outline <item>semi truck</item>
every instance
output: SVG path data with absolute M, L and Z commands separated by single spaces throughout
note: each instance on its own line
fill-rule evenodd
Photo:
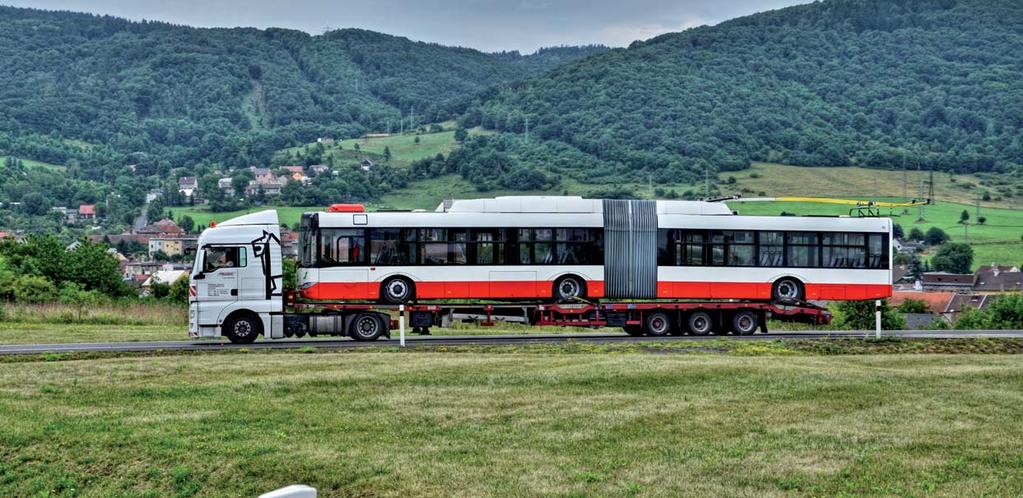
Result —
M 530 211 L 532 216 L 495 217 L 503 227 L 517 223 L 556 223 L 550 211 L 604 211 L 605 226 L 596 233 L 580 232 L 559 225 L 550 229 L 512 226 L 506 230 L 423 226 L 421 213 L 368 213 L 360 205 L 335 205 L 326 211 L 303 214 L 295 290 L 285 291 L 280 221 L 275 210 L 264 210 L 211 225 L 200 236 L 189 283 L 189 335 L 195 338 L 226 338 L 235 343 L 315 336 L 336 336 L 368 341 L 388 336 L 400 318 L 415 331 L 424 332 L 465 319 L 487 326 L 506 320 L 529 326 L 615 327 L 630 335 L 711 334 L 766 332 L 769 319 L 824 325 L 832 319 L 829 311 L 806 301 L 809 293 L 831 293 L 832 298 L 869 299 L 890 291 L 890 219 L 839 219 L 826 225 L 818 218 L 809 218 L 801 225 L 789 219 L 769 232 L 743 229 L 746 225 L 767 226 L 778 221 L 760 217 L 738 217 L 702 202 L 659 205 L 662 201 L 579 202 L 580 198 L 554 198 L 515 198 L 513 203 L 443 203 L 436 213 Z M 505 283 L 458 281 L 457 272 L 485 273 L 517 276 L 515 293 L 528 288 L 522 295 L 499 297 L 491 292 L 505 292 Z M 702 231 L 668 232 L 639 218 L 653 215 L 696 226 Z M 323 234 L 314 230 L 325 215 L 350 218 L 348 225 Z M 661 282 L 659 273 L 695 277 L 699 282 Z M 689 298 L 664 297 L 665 287 L 671 292 L 702 292 Z M 720 257 L 740 265 L 706 268 Z M 605 257 L 604 244 L 615 261 L 630 262 L 625 268 Z M 447 285 L 464 293 L 447 299 Z M 378 237 L 374 222 L 387 220 Z M 745 299 L 728 298 L 736 292 L 748 293 Z M 427 278 L 438 278 L 447 282 L 438 287 Z M 420 238 L 408 243 L 404 230 Z M 659 265 L 679 263 L 668 272 Z M 811 261 L 813 268 L 793 267 Z M 720 232 L 711 226 L 737 229 Z M 461 225 L 466 217 L 451 216 Z M 690 261 L 698 251 L 703 259 Z M 584 262 L 565 258 L 588 257 Z M 657 251 L 648 256 L 639 249 Z

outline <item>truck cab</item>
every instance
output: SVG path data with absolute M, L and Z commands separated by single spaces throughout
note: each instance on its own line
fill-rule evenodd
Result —
M 211 338 L 224 336 L 236 343 L 249 343 L 261 334 L 268 338 L 284 338 L 282 258 L 279 221 L 275 210 L 265 210 L 232 219 L 206 229 L 199 237 L 196 257 L 189 278 L 189 333 L 191 337 Z

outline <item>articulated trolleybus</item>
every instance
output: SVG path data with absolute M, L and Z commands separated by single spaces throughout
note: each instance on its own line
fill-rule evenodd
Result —
M 496 316 L 516 315 L 526 324 L 622 328 L 631 335 L 754 333 L 769 317 L 826 324 L 831 315 L 808 301 L 876 299 L 891 296 L 891 219 L 883 218 L 819 217 L 756 217 L 735 215 L 723 203 L 678 201 L 596 200 L 573 197 L 501 197 L 445 202 L 433 212 L 366 212 L 361 205 L 341 204 L 302 216 L 298 251 L 297 292 L 287 300 L 283 290 L 280 233 L 276 211 L 268 210 L 231 219 L 203 232 L 191 276 L 190 333 L 197 338 L 226 336 L 234 342 L 252 342 L 259 334 L 271 339 L 309 335 L 340 335 L 366 341 L 389 335 L 394 311 L 404 305 L 414 329 L 441 325 L 453 316 L 474 316 L 489 325 Z

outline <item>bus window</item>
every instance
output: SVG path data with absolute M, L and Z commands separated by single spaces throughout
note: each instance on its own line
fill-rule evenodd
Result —
M 868 268 L 875 269 L 887 269 L 888 265 L 887 234 L 870 234 L 868 238 L 868 247 L 869 255 Z
M 780 232 L 759 232 L 759 266 L 764 267 L 781 267 L 785 265 L 784 256 L 784 233 Z
M 754 253 L 755 245 L 753 232 L 747 231 L 733 231 L 723 233 L 728 243 L 728 266 L 752 266 L 755 264 Z
M 370 230 L 370 264 L 375 265 L 401 265 L 406 264 L 407 259 L 404 253 L 401 249 L 401 230 L 396 228 L 379 228 Z
M 787 235 L 787 263 L 789 267 L 810 268 L 819 266 L 818 261 L 818 237 L 816 233 L 810 232 L 789 232 Z
M 320 247 L 319 262 L 321 266 L 348 265 L 365 264 L 365 234 L 363 229 L 320 229 Z

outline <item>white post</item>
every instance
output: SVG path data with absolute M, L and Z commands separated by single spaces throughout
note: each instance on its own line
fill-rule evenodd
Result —
M 876 328 L 875 333 L 875 338 L 880 340 L 882 329 L 882 313 L 881 309 L 882 301 L 877 299 L 875 303 L 876 311 L 875 324 Z
M 400 346 L 405 348 L 405 307 L 403 304 L 399 306 L 399 324 Z

